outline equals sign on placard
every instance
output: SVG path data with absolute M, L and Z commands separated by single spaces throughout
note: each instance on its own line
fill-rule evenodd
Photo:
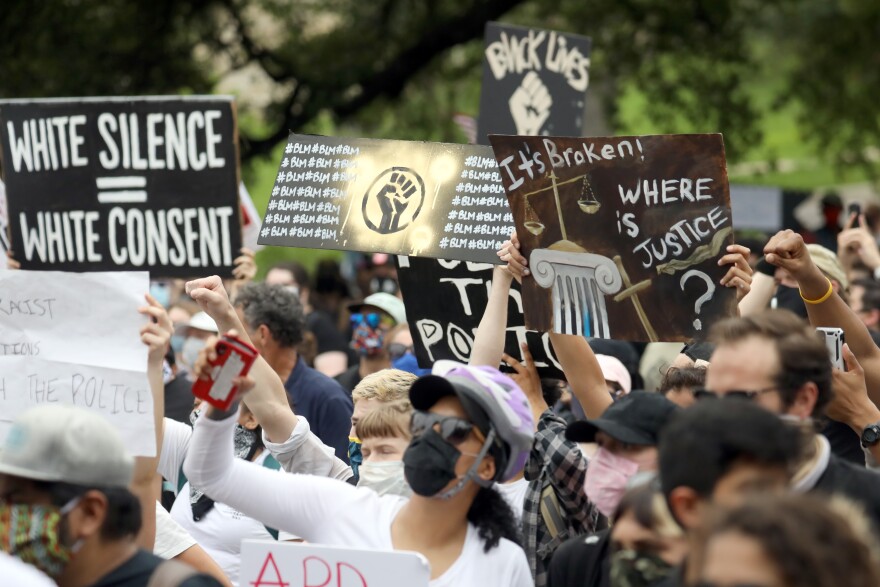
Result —
M 146 186 L 146 178 L 142 176 L 116 176 L 114 177 L 100 177 L 96 178 L 96 182 L 98 190 L 98 202 L 104 204 L 133 203 L 142 203 L 147 201 L 147 193 L 144 189 Z

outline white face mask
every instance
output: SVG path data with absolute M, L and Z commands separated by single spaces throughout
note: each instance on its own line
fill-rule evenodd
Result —
M 195 337 L 188 337 L 185 341 L 181 350 L 181 358 L 188 368 L 193 368 L 198 358 L 199 352 L 206 346 L 206 341 Z
M 359 466 L 359 476 L 358 487 L 366 487 L 372 489 L 380 495 L 397 495 L 409 498 L 412 494 L 412 490 L 406 482 L 404 474 L 404 465 L 402 461 L 365 462 Z

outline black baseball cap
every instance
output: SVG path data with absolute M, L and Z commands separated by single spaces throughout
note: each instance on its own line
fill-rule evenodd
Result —
M 597 432 L 602 431 L 618 441 L 629 444 L 653 446 L 657 446 L 660 431 L 672 414 L 677 410 L 677 406 L 658 393 L 642 391 L 632 391 L 614 403 L 597 419 L 574 422 L 567 427 L 565 436 L 568 440 L 576 442 L 593 442 Z

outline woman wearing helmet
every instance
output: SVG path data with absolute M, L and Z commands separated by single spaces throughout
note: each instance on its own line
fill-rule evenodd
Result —
M 266 475 L 264 470 L 245 461 L 232 459 L 229 452 L 216 448 L 231 443 L 235 412 L 210 409 L 196 424 L 185 468 L 186 476 L 215 498 L 248 515 L 314 543 L 380 550 L 408 550 L 422 553 L 431 564 L 431 587 L 504 585 L 517 587 L 533 585 L 526 557 L 517 542 L 517 531 L 510 507 L 491 486 L 493 482 L 508 479 L 522 469 L 531 445 L 533 423 L 525 396 L 511 379 L 491 369 L 444 362 L 437 364 L 432 374 L 414 382 L 409 396 L 416 411 L 412 421 L 413 438 L 404 455 L 405 475 L 415 494 L 409 499 L 391 495 L 381 496 L 336 480 L 304 475 Z M 252 384 L 278 386 L 282 383 L 264 360 L 258 359 L 251 371 Z M 197 374 L 207 374 L 206 360 L 213 358 L 213 341 L 202 356 Z

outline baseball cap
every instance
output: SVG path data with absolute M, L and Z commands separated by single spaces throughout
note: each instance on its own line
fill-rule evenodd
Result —
M 30 409 L 18 417 L 13 423 L 0 451 L 0 473 L 33 480 L 66 482 L 77 485 L 104 487 L 127 487 L 132 480 L 134 461 L 127 453 L 119 433 L 105 418 L 91 411 L 67 405 L 49 404 Z
M 381 292 L 372 294 L 364 299 L 362 302 L 349 304 L 348 309 L 353 314 L 361 312 L 364 306 L 372 306 L 381 309 L 391 316 L 397 324 L 406 323 L 406 318 L 405 307 L 403 302 L 400 298 L 388 293 Z
M 619 359 L 611 356 L 600 354 L 595 354 L 596 358 L 606 380 L 618 383 L 621 387 L 624 394 L 628 394 L 631 390 L 632 386 L 630 373 Z
M 678 407 L 658 393 L 636 390 L 624 396 L 607 408 L 599 418 L 575 422 L 569 425 L 566 430 L 566 439 L 576 442 L 592 442 L 595 438 L 596 432 L 601 431 L 621 442 L 629 444 L 655 446 L 658 442 L 659 432 L 671 415 Z
M 206 312 L 202 311 L 193 315 L 187 325 L 188 327 L 200 330 L 217 333 L 219 330 L 215 322 Z

